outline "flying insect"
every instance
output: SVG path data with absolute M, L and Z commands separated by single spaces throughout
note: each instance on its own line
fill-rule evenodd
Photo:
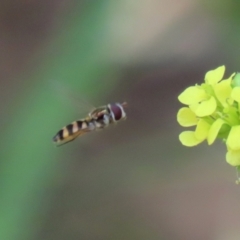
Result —
M 112 124 L 116 123 L 122 120 L 126 119 L 126 114 L 125 109 L 128 103 L 124 102 L 122 103 L 118 103 L 108 104 L 104 106 L 99 107 L 90 112 L 86 118 L 80 119 L 73 122 L 64 127 L 56 133 L 56 134 L 53 138 L 53 142 L 58 146 L 62 145 L 71 141 L 72 141 L 78 137 L 83 135 L 83 134 L 91 132 L 95 130 L 103 129 L 107 127 Z

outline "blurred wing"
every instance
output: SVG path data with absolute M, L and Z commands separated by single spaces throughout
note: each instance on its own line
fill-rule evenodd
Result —
M 89 111 L 89 109 L 95 109 L 95 108 L 90 102 L 85 99 L 85 97 L 80 97 L 84 95 L 81 92 L 77 93 L 59 81 L 51 80 L 51 82 L 50 83 L 53 89 L 57 94 L 58 98 L 63 102 L 65 103 L 68 102 L 68 105 L 72 105 L 78 109 L 82 107 L 83 110 Z

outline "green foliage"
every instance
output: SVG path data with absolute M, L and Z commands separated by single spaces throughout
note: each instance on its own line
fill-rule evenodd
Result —
M 103 85 L 96 79 L 107 74 L 110 70 L 108 65 L 103 63 L 106 49 L 104 49 L 101 43 L 103 39 L 107 5 L 109 1 L 96 1 L 85 5 L 83 11 L 81 3 L 73 12 L 69 13 L 66 25 L 62 27 L 61 32 L 45 50 L 42 54 L 42 62 L 28 79 L 23 81 L 28 83 L 14 100 L 15 106 L 12 110 L 14 117 L 10 123 L 6 127 L 6 131 L 1 133 L 5 141 L 1 157 L 3 161 L 0 178 L 1 186 L 0 191 L 0 239 L 11 240 L 15 240 L 28 239 L 34 231 L 30 224 L 35 215 L 44 204 L 40 200 L 43 192 L 48 182 L 54 174 L 59 154 L 59 150 L 54 147 L 51 142 L 52 135 L 58 130 L 60 124 L 65 124 L 62 120 L 58 122 L 59 115 L 63 108 L 49 85 L 49 81 L 54 80 L 59 80 L 72 87 L 80 89 L 82 93 L 87 92 L 93 96 L 97 95 L 111 87 L 111 81 L 107 84 Z M 22 76 L 23 79 L 27 76 Z

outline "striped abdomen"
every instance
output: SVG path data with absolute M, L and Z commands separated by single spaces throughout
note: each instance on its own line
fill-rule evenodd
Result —
M 53 137 L 53 141 L 59 145 L 69 142 L 73 140 L 77 137 L 92 130 L 94 130 L 94 126 L 92 122 L 87 120 L 77 120 L 68 125 L 64 127 Z

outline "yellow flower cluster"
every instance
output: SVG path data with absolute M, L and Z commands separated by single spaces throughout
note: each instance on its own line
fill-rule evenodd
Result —
M 240 85 L 234 83 L 234 79 L 238 74 L 233 73 L 228 79 L 222 79 L 225 71 L 225 66 L 221 66 L 216 69 L 207 72 L 205 76 L 205 82 L 200 85 L 191 86 L 184 90 L 178 97 L 180 102 L 186 105 L 178 111 L 177 120 L 181 126 L 186 127 L 196 126 L 195 131 L 184 131 L 179 136 L 181 143 L 186 146 L 191 147 L 196 145 L 206 140 L 210 146 L 217 138 L 223 139 L 226 144 L 227 150 L 226 159 L 229 164 L 233 166 L 240 166 Z

